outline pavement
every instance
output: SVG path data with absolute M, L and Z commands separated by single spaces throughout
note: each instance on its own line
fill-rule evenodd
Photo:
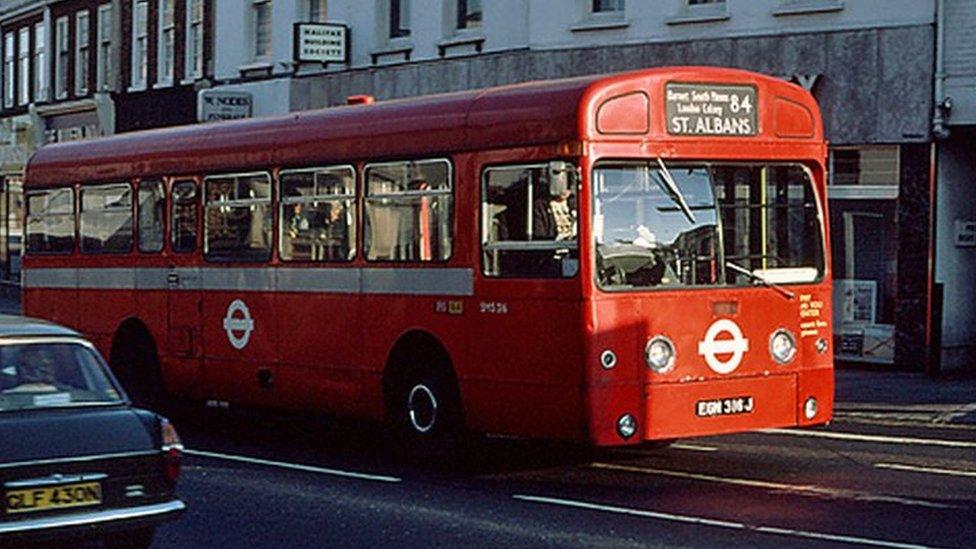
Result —
M 877 369 L 860 369 L 849 367 L 839 367 L 836 371 L 836 388 L 835 419 L 849 422 L 922 425 L 935 426 L 976 426 L 976 375 L 941 378 L 932 378 L 922 373 Z M 0 296 L 0 314 L 20 314 L 21 309 L 19 297 Z

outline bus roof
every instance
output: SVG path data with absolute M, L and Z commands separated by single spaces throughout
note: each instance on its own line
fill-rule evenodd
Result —
M 463 151 L 565 143 L 591 139 L 632 140 L 679 139 L 666 132 L 663 110 L 650 105 L 663 105 L 663 82 L 755 85 L 764 104 L 758 140 L 791 139 L 809 144 L 822 143 L 823 137 L 818 108 L 812 97 L 799 87 L 775 78 L 741 70 L 710 67 L 665 67 L 626 73 L 524 83 L 492 88 L 291 113 L 286 115 L 141 131 L 92 140 L 54 144 L 38 149 L 27 166 L 27 186 L 32 188 L 58 186 L 79 182 L 107 182 L 141 177 L 189 175 L 277 167 L 307 166 L 310 162 L 329 163 L 413 157 Z M 617 131 L 601 131 L 602 111 L 622 120 L 635 118 L 635 106 L 643 105 L 644 128 L 626 123 Z M 643 95 L 643 99 L 618 101 L 615 107 L 603 110 L 614 98 Z M 778 130 L 785 124 L 790 131 L 785 135 Z M 781 102 L 793 106 L 784 113 Z

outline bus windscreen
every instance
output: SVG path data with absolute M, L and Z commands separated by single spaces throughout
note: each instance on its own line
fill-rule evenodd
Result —
M 809 170 L 798 164 L 744 163 L 671 163 L 653 162 L 610 162 L 598 164 L 593 173 L 593 232 L 596 250 L 596 279 L 601 288 L 609 291 L 706 286 L 747 286 L 763 280 L 778 284 L 812 283 L 822 278 L 824 271 L 824 249 L 821 217 Z

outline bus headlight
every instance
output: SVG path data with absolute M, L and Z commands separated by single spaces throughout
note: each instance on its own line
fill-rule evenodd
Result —
M 650 340 L 645 347 L 645 357 L 648 367 L 658 373 L 667 373 L 673 369 L 675 361 L 675 349 L 673 343 L 666 336 L 658 335 Z
M 770 354 L 775 361 L 780 364 L 786 364 L 790 362 L 795 358 L 796 352 L 796 341 L 793 335 L 787 329 L 779 329 L 770 337 Z

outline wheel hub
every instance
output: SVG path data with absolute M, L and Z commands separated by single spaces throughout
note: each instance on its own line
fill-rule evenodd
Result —
M 427 433 L 434 427 L 436 420 L 438 403 L 436 398 L 432 391 L 425 384 L 418 384 L 411 389 L 408 395 L 407 404 L 410 421 L 414 429 L 418 432 L 423 433 Z

